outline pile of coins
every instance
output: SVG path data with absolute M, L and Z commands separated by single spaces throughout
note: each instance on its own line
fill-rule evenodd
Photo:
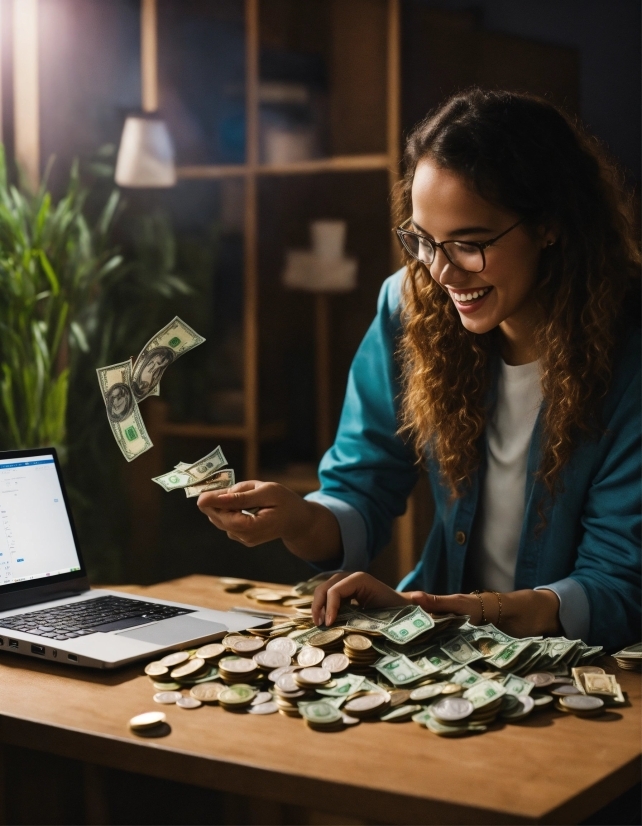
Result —
M 618 667 L 624 670 L 642 671 L 642 643 L 636 643 L 616 653 L 613 656 L 617 663 Z
M 404 613 L 402 608 L 355 612 L 343 609 L 334 627 L 317 629 L 307 616 L 278 617 L 244 633 L 230 633 L 220 641 L 189 651 L 174 652 L 146 666 L 145 672 L 153 683 L 155 703 L 189 709 L 218 705 L 226 712 L 258 715 L 278 714 L 301 719 L 313 731 L 337 731 L 368 721 L 401 723 L 412 720 L 438 736 L 450 737 L 483 732 L 495 724 L 520 723 L 532 714 L 547 709 L 583 717 L 601 714 L 606 708 L 627 702 L 615 677 L 597 666 L 585 665 L 600 649 L 590 649 L 581 642 L 555 639 L 532 643 L 528 640 L 514 640 L 491 626 L 473 627 L 460 618 L 449 627 L 425 629 L 430 616 Z M 131 729 L 141 736 L 155 736 L 170 730 L 161 712 L 150 712 L 131 721 Z M 303 600 L 312 598 L 257 588 L 252 598 L 266 601 Z M 526 671 L 523 662 L 553 663 L 555 668 Z M 637 652 L 631 650 L 628 660 L 636 659 Z M 512 662 L 521 670 L 511 674 Z

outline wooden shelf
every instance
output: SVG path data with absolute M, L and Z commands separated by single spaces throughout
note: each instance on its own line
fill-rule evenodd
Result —
M 269 481 L 281 484 L 297 493 L 304 495 L 320 488 L 317 472 L 317 467 L 314 465 L 306 465 L 296 466 L 296 465 L 280 471 L 272 471 L 269 469 L 264 469 L 260 471 L 259 478 L 264 481 Z
M 381 154 L 351 155 L 338 156 L 281 164 L 260 164 L 255 166 L 248 164 L 208 165 L 180 166 L 177 170 L 178 178 L 185 180 L 197 180 L 216 179 L 232 177 L 244 177 L 248 175 L 266 176 L 275 175 L 287 175 L 380 170 L 389 170 L 397 160 L 387 154 Z
M 164 422 L 158 426 L 158 432 L 164 436 L 171 436 L 185 438 L 196 438 L 222 440 L 245 440 L 252 437 L 250 430 L 243 424 L 225 424 Z M 259 441 L 275 441 L 285 437 L 286 427 L 283 421 L 270 422 L 260 426 L 258 435 Z

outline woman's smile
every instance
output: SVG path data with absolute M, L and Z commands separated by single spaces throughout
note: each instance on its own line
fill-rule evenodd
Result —
M 484 305 L 487 297 L 493 289 L 492 285 L 484 287 L 479 287 L 472 289 L 462 290 L 460 289 L 448 288 L 451 297 L 457 309 L 463 313 L 474 313 Z

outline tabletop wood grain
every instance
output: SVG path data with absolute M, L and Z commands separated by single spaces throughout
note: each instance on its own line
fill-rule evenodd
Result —
M 619 670 L 609 657 L 602 664 L 617 676 L 631 704 L 590 720 L 554 712 L 541 712 L 516 725 L 503 725 L 482 735 L 456 739 L 441 739 L 415 724 L 365 723 L 335 734 L 311 731 L 301 720 L 274 715 L 264 717 L 229 713 L 214 705 L 191 711 L 165 705 L 171 733 L 163 739 L 143 739 L 131 733 L 127 724 L 133 715 L 158 708 L 152 701 L 153 689 L 140 664 L 110 673 L 47 663 L 2 651 L 0 658 L 0 742 L 33 748 L 90 762 L 235 793 L 330 811 L 382 823 L 560 823 L 580 821 L 639 781 L 641 756 L 640 675 Z M 251 603 L 240 594 L 227 594 L 215 577 L 193 576 L 152 586 L 122 586 L 121 590 L 220 609 Z

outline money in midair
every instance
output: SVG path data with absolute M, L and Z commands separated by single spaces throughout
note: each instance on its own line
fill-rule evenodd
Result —
M 154 393 L 166 368 L 182 355 L 205 341 L 202 337 L 177 316 L 148 341 L 136 360 L 133 368 L 132 383 L 132 389 L 135 399 L 139 402 L 148 396 Z
M 214 474 L 226 465 L 227 461 L 219 445 L 199 461 L 189 465 L 181 462 L 175 469 L 152 479 L 167 491 L 194 486 L 202 482 L 209 481 Z M 228 487 L 235 483 L 233 481 L 229 484 L 222 484 L 218 487 Z M 233 471 L 231 476 L 226 479 L 233 478 Z
M 140 411 L 131 387 L 132 368 L 131 361 L 127 361 L 97 369 L 99 383 L 105 404 L 109 423 L 117 443 L 128 463 L 153 446 L 145 427 Z

